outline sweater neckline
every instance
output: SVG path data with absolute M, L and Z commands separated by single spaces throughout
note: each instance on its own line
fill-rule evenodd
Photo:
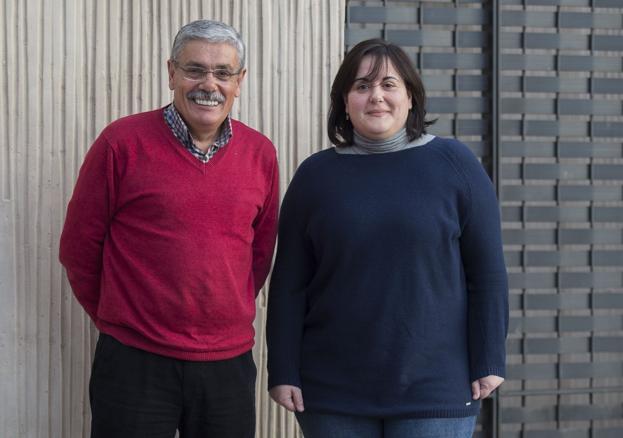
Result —
M 212 157 L 209 161 L 205 162 L 200 161 L 189 152 L 187 151 L 168 126 L 164 118 L 164 113 L 166 106 L 154 111 L 158 120 L 158 125 L 165 136 L 169 146 L 173 148 L 175 153 L 179 155 L 199 171 L 205 174 L 209 168 L 217 165 L 221 161 L 231 148 L 233 141 L 233 136 L 226 145 L 223 146 L 219 152 Z M 233 130 L 233 119 L 232 121 L 232 132 Z
M 332 147 L 334 154 L 345 157 L 392 157 L 398 155 L 407 154 L 413 152 L 427 149 L 435 143 L 438 139 L 438 137 L 430 134 L 425 134 L 412 142 L 408 142 L 406 146 L 393 151 L 378 153 L 369 153 L 353 150 L 352 146 L 340 147 Z

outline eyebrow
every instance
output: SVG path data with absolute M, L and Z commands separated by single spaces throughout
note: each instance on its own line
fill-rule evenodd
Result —
M 199 62 L 194 61 L 190 61 L 184 65 L 188 67 L 199 67 L 205 69 L 206 69 L 210 68 L 203 64 Z M 217 69 L 224 69 L 231 70 L 232 68 L 230 65 L 226 64 L 222 64 L 212 67 L 212 68 Z
M 354 82 L 360 81 L 369 82 L 373 82 L 367 77 L 358 77 L 360 78 L 355 78 Z M 381 81 L 392 80 L 399 80 L 398 78 L 390 75 L 382 78 Z

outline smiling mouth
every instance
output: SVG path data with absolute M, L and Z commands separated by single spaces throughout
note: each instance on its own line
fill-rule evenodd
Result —
M 191 100 L 200 106 L 215 107 L 219 105 L 219 101 L 215 100 L 209 100 L 197 98 Z

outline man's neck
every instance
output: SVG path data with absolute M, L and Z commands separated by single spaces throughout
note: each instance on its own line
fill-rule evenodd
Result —
M 210 148 L 216 141 L 220 132 L 221 127 L 219 126 L 216 130 L 197 132 L 186 124 L 193 139 L 195 146 L 203 152 L 207 152 Z

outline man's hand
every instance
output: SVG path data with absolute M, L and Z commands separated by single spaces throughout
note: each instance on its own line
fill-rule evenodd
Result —
M 274 401 L 288 410 L 294 412 L 303 412 L 304 410 L 302 392 L 299 387 L 288 385 L 278 385 L 270 389 L 269 394 Z
M 501 385 L 505 378 L 493 375 L 489 375 L 472 382 L 472 397 L 474 400 L 483 399 L 489 396 L 495 389 Z

